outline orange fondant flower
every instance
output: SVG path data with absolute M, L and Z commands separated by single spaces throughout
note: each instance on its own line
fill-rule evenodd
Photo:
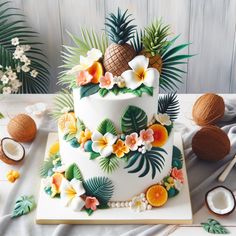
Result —
M 85 200 L 85 208 L 90 209 L 92 209 L 94 211 L 96 210 L 98 205 L 99 205 L 99 202 L 96 197 L 93 197 L 87 196 Z
M 81 131 L 78 136 L 77 139 L 79 143 L 83 145 L 85 142 L 91 139 L 92 133 L 90 130 L 86 129 L 84 130 L 86 131 Z
M 78 86 L 82 86 L 87 84 L 90 83 L 93 77 L 94 76 L 90 75 L 88 71 L 81 70 L 83 71 L 79 71 L 76 78 L 76 82 Z
M 115 153 L 118 158 L 122 158 L 124 155 L 124 154 L 129 152 L 129 150 L 128 146 L 126 146 L 124 142 L 120 139 L 113 145 L 113 153 Z
M 175 167 L 174 167 L 171 172 L 171 176 L 177 180 L 179 180 L 182 184 L 184 181 L 184 179 L 182 169 L 178 169 Z

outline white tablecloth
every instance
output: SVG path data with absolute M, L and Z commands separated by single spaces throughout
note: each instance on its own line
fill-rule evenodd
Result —
M 87 235 L 120 235 L 124 236 L 139 235 L 167 235 L 174 226 L 156 225 L 101 225 L 92 225 L 94 226 L 78 225 L 74 226 L 68 225 L 48 226 L 50 225 L 35 225 L 35 211 L 27 215 L 14 219 L 10 217 L 16 199 L 22 195 L 33 195 L 37 201 L 40 180 L 39 173 L 39 168 L 43 160 L 48 131 L 56 131 L 56 123 L 47 114 L 41 118 L 36 119 L 38 130 L 37 136 L 32 144 L 26 145 L 27 153 L 24 164 L 20 167 L 13 167 L 0 162 L 0 236 L 4 235 L 9 236 L 15 235 L 20 236 L 36 236 L 43 235 L 47 236 L 52 235 L 56 236 Z M 192 203 L 194 214 L 202 207 L 204 200 L 205 192 L 214 186 L 220 184 L 216 181 L 218 176 L 224 168 L 226 163 L 233 155 L 236 150 L 236 118 L 236 95 L 223 95 L 226 101 L 230 98 L 231 102 L 227 112 L 228 121 L 221 124 L 222 128 L 228 133 L 231 139 L 232 149 L 230 155 L 225 159 L 216 163 L 208 163 L 198 160 L 191 150 L 191 138 L 198 128 L 191 119 L 191 112 L 193 103 L 199 95 L 179 95 L 179 99 L 181 106 L 180 114 L 175 126 L 176 130 L 181 131 L 184 142 L 185 155 L 191 193 Z M 7 136 L 6 126 L 10 118 L 19 113 L 25 112 L 24 110 L 25 106 L 38 102 L 44 102 L 48 104 L 48 108 L 51 108 L 54 95 L 13 95 L 9 96 L 0 97 L 0 112 L 4 114 L 5 118 L 0 121 L 0 138 Z M 13 184 L 6 181 L 6 171 L 17 168 L 21 174 L 21 178 Z M 234 168 L 224 184 L 233 190 L 236 190 L 236 183 L 235 179 L 236 173 L 236 168 Z M 199 220 L 199 214 L 196 215 L 195 223 L 199 223 L 200 220 L 204 221 L 207 217 L 214 217 L 211 214 L 204 211 L 203 218 Z M 232 222 L 236 222 L 236 213 L 225 219 L 225 222 L 232 226 Z M 179 234 L 180 230 L 176 230 L 172 235 L 185 235 L 183 232 Z M 192 228 L 195 233 L 198 228 Z M 202 236 L 204 231 L 199 229 Z

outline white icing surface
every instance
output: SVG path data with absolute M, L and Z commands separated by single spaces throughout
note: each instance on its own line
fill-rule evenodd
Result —
M 145 191 L 147 187 L 148 187 L 161 181 L 164 177 L 168 175 L 171 169 L 172 162 L 173 140 L 173 136 L 174 132 L 172 131 L 170 135 L 166 144 L 161 148 L 164 148 L 168 154 L 163 153 L 165 160 L 165 164 L 160 174 L 158 171 L 154 179 L 151 178 L 151 171 L 145 176 L 141 178 L 137 176 L 141 173 L 128 173 L 128 169 L 123 168 L 128 164 L 121 160 L 119 161 L 120 165 L 112 174 L 108 174 L 102 171 L 99 165 L 99 158 L 93 160 L 89 160 L 89 154 L 83 151 L 78 148 L 74 148 L 67 142 L 63 139 L 63 135 L 59 133 L 60 150 L 62 161 L 67 167 L 73 163 L 77 163 L 83 175 L 84 179 L 88 179 L 97 176 L 104 176 L 109 178 L 113 183 L 115 187 L 113 196 L 111 201 L 123 201 L 130 200 L 134 196 L 139 194 Z M 132 169 L 136 167 L 135 164 Z
M 136 106 L 144 110 L 148 117 L 148 121 L 152 120 L 153 115 L 157 113 L 158 103 L 158 90 L 159 89 L 155 88 L 152 96 L 144 94 L 140 97 L 138 97 L 133 94 L 120 94 L 116 96 L 112 93 L 107 94 L 105 97 L 102 97 L 97 93 L 88 97 L 83 97 L 85 98 L 80 99 L 80 89 L 78 88 L 73 90 L 74 102 L 75 115 L 80 118 L 91 131 L 96 130 L 98 126 L 103 120 L 107 118 L 113 121 L 114 125 L 115 125 L 117 130 L 120 131 L 120 124 L 121 118 L 127 108 L 131 105 Z

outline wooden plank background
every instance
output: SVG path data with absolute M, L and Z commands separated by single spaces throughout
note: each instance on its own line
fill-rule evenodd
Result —
M 80 26 L 92 27 L 96 30 L 104 29 L 104 17 L 119 6 L 124 10 L 128 8 L 136 19 L 136 23 L 141 27 L 144 27 L 154 19 L 162 17 L 164 22 L 172 25 L 172 32 L 177 35 L 182 34 L 177 43 L 191 42 L 192 43 L 185 53 L 196 54 L 196 56 L 188 60 L 188 65 L 183 67 L 187 72 L 183 79 L 184 83 L 180 88 L 178 92 L 183 93 L 201 93 L 205 92 L 232 93 L 236 93 L 236 48 L 235 44 L 236 40 L 236 0 L 13 0 L 12 5 L 22 9 L 27 18 L 29 25 L 39 32 L 41 40 L 44 43 L 43 48 L 48 57 L 49 63 L 51 66 L 51 78 L 50 93 L 57 92 L 60 88 L 56 85 L 58 72 L 61 70 L 57 68 L 61 65 L 60 51 L 62 50 L 62 45 L 73 44 L 65 31 L 78 35 L 80 34 Z

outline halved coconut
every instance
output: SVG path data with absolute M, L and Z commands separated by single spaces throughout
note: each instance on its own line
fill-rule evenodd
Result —
M 11 165 L 15 165 L 20 163 L 24 158 L 25 154 L 25 150 L 23 146 L 18 142 L 10 138 L 6 138 L 8 137 L 1 139 L 0 148 L 0 159 L 4 162 Z
M 206 204 L 209 210 L 214 213 L 218 215 L 228 215 L 232 213 L 235 209 L 236 205 L 236 201 L 234 195 L 231 190 L 223 186 L 218 186 L 212 189 L 207 192 L 205 198 Z

